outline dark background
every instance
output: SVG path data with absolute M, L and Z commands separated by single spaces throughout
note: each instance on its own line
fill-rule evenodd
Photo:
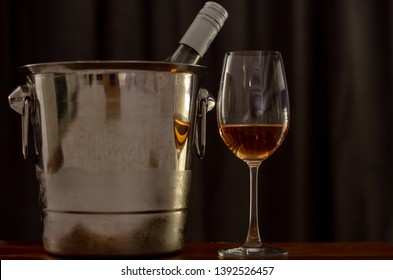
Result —
M 291 100 L 291 124 L 289 134 L 280 149 L 264 163 L 260 171 L 260 216 L 263 241 L 393 241 L 393 1 L 385 0 L 253 0 L 218 0 L 229 11 L 229 18 L 201 63 L 210 69 L 203 79 L 203 85 L 216 97 L 224 53 L 231 50 L 254 49 L 267 49 L 281 51 L 285 64 Z M 14 88 L 25 83 L 25 78 L 18 71 L 19 66 L 32 63 L 72 60 L 160 60 L 165 58 L 177 47 L 177 43 L 205 1 L 173 0 L 70 0 L 64 1 L 42 0 L 0 0 L 0 211 L 0 239 L 17 240 L 40 240 L 41 230 L 33 154 L 24 162 L 21 151 L 20 116 L 9 108 L 7 97 Z M 246 164 L 237 159 L 224 145 L 218 135 L 214 110 L 208 117 L 207 156 L 201 161 L 195 157 L 187 233 L 187 241 L 240 241 L 245 238 L 248 220 L 248 172 Z

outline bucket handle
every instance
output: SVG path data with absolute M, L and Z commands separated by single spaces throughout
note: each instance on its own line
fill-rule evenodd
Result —
M 28 153 L 28 135 L 29 129 L 30 115 L 32 108 L 32 96 L 30 86 L 24 85 L 16 88 L 8 97 L 10 107 L 15 111 L 21 115 L 22 121 L 22 151 L 24 159 L 27 159 Z M 204 158 L 206 147 L 206 113 L 210 111 L 214 108 L 215 104 L 215 100 L 213 96 L 205 89 L 201 88 L 198 93 L 197 106 L 197 122 L 196 139 L 195 143 L 196 147 L 196 151 L 200 159 Z
M 205 89 L 201 88 L 198 93 L 197 106 L 197 126 L 195 139 L 196 151 L 200 159 L 204 158 L 206 147 L 206 113 L 210 111 L 214 108 L 215 104 L 215 100 L 213 96 Z
M 31 98 L 32 96 L 30 88 L 27 84 L 16 88 L 8 97 L 10 107 L 15 111 L 22 115 L 22 152 L 25 160 L 27 159 L 28 153 L 28 135 L 30 118 L 31 104 Z

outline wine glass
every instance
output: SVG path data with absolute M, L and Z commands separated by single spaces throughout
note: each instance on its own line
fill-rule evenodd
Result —
M 266 247 L 261 241 L 258 222 L 258 171 L 260 164 L 278 149 L 287 134 L 289 123 L 289 100 L 286 79 L 281 54 L 275 51 L 234 51 L 225 54 L 217 105 L 217 119 L 220 136 L 228 148 L 240 159 L 247 163 L 250 173 L 250 205 L 248 234 L 245 243 L 239 247 L 219 251 L 219 256 L 223 258 L 283 258 L 287 257 L 287 251 L 283 249 Z

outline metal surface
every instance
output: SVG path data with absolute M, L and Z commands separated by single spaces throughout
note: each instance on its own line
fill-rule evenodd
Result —
M 24 116 L 23 123 L 26 128 L 26 112 L 30 112 L 37 154 L 36 165 L 37 177 L 40 183 L 40 197 L 44 228 L 43 240 L 46 251 L 62 255 L 148 255 L 163 254 L 181 250 L 184 242 L 183 235 L 191 176 L 191 168 L 197 119 L 202 118 L 201 135 L 205 137 L 204 125 L 206 112 L 214 106 L 214 99 L 204 90 L 199 90 L 199 79 L 203 67 L 179 64 L 144 62 L 74 62 L 30 65 L 22 68 L 28 76 L 28 86 L 22 86 L 10 95 L 10 106 Z M 203 155 L 205 142 L 196 144 Z

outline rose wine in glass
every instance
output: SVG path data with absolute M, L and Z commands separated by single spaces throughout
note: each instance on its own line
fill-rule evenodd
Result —
M 240 159 L 247 163 L 250 171 L 250 208 L 249 227 L 245 243 L 241 247 L 220 250 L 219 255 L 223 258 L 238 258 L 242 259 L 253 258 L 283 258 L 287 256 L 287 251 L 283 249 L 266 247 L 261 241 L 258 220 L 258 172 L 260 164 L 278 149 L 287 134 L 289 125 L 289 100 L 286 79 L 281 54 L 273 51 L 236 51 L 225 54 L 217 106 L 217 119 L 220 136 L 228 148 Z

